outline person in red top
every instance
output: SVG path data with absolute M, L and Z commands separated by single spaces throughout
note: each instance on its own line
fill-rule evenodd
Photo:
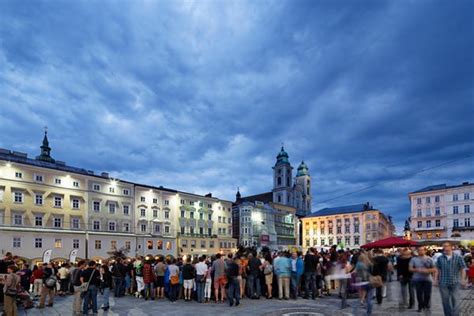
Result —
M 468 275 L 469 281 L 472 287 L 474 287 L 474 257 L 473 257 L 469 259 L 468 266 Z
M 35 265 L 33 269 L 31 278 L 30 283 L 33 284 L 33 293 L 36 297 L 40 297 L 41 290 L 43 283 L 43 270 L 41 266 L 39 266 Z
M 144 265 L 143 268 L 143 278 L 145 286 L 144 291 L 144 295 L 146 301 L 150 298 L 152 299 L 150 300 L 154 300 L 154 287 L 155 277 L 154 273 L 153 268 L 149 260 L 146 260 Z

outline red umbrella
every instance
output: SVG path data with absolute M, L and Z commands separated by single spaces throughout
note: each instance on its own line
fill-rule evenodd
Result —
M 361 246 L 361 248 L 369 249 L 376 248 L 384 248 L 399 247 L 403 247 L 416 246 L 417 242 L 416 241 L 408 240 L 398 237 L 390 237 L 388 238 L 369 243 Z

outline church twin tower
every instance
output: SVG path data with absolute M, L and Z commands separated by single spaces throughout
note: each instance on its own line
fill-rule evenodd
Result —
M 277 161 L 273 168 L 274 172 L 273 187 L 273 202 L 276 203 L 292 206 L 296 208 L 296 212 L 298 216 L 304 216 L 311 213 L 311 202 L 312 198 L 311 191 L 311 177 L 307 166 L 303 160 L 297 169 L 297 173 L 294 179 L 292 172 L 293 168 L 290 163 L 288 154 L 282 145 L 280 153 L 276 156 Z

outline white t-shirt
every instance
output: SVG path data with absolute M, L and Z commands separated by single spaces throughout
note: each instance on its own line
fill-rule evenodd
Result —
M 195 265 L 196 273 L 196 275 L 205 275 L 207 273 L 208 267 L 204 262 L 200 262 Z

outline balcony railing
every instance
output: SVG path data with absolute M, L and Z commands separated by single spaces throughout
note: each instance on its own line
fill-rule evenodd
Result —
M 414 228 L 414 231 L 422 231 L 439 230 L 444 230 L 447 228 L 444 226 L 433 226 L 431 227 L 418 227 Z

